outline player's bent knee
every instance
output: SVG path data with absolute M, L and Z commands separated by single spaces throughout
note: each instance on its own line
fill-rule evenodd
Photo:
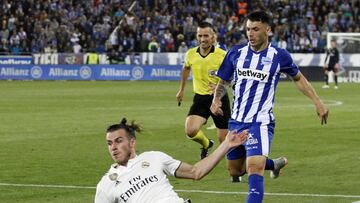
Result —
M 261 163 L 248 163 L 247 168 L 247 173 L 250 174 L 258 174 L 262 175 L 264 171 L 264 165 Z
M 190 138 L 195 137 L 198 132 L 198 129 L 192 128 L 187 128 L 185 131 L 186 135 Z

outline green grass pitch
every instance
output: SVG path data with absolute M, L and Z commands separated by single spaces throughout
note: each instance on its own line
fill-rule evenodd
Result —
M 108 125 L 118 122 L 122 116 L 139 121 L 145 129 L 144 133 L 138 135 L 138 152 L 149 150 L 163 151 L 176 158 L 189 163 L 195 163 L 198 159 L 200 146 L 188 140 L 184 134 L 184 123 L 192 98 L 192 82 L 188 82 L 186 95 L 181 106 L 177 106 L 175 95 L 178 89 L 178 82 L 145 82 L 66 81 L 0 81 L 0 202 L 24 202 L 28 203 L 51 202 L 59 203 L 66 202 L 93 202 L 96 184 L 112 162 L 107 150 L 104 131 Z M 265 203 L 293 202 L 318 203 L 347 203 L 360 201 L 360 84 L 340 84 L 340 89 L 321 89 L 321 83 L 313 83 L 314 87 L 331 110 L 327 126 L 321 126 L 311 101 L 301 94 L 291 82 L 280 82 L 275 104 L 276 129 L 270 156 L 274 158 L 283 155 L 288 157 L 289 163 L 278 180 L 269 179 L 269 173 L 265 173 Z M 226 203 L 245 202 L 247 187 L 247 183 L 230 183 L 224 160 L 209 174 L 202 181 L 183 180 L 170 178 L 171 183 L 182 197 L 191 199 L 196 203 Z M 216 139 L 215 129 L 203 131 L 210 137 Z M 56 185 L 65 186 L 81 186 L 71 188 L 51 187 Z

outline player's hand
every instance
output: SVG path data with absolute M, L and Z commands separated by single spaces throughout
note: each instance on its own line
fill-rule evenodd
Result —
M 184 94 L 184 91 L 180 90 L 179 90 L 176 95 L 176 98 L 178 102 L 178 105 L 181 106 L 179 104 L 181 104 Z
M 218 99 L 214 99 L 212 102 L 210 109 L 213 114 L 218 115 L 223 115 L 223 112 L 221 108 L 222 104 L 222 102 Z
M 340 68 L 339 62 L 338 64 L 337 62 L 334 66 L 334 71 L 338 72 Z
M 322 103 L 318 104 L 320 105 L 316 105 L 316 110 L 319 117 L 321 121 L 321 125 L 326 124 L 327 124 L 327 120 L 329 113 L 329 111 L 327 107 Z
M 229 143 L 229 147 L 231 148 L 236 147 L 246 142 L 248 135 L 248 130 L 244 130 L 240 132 L 238 132 L 235 130 L 228 132 L 226 139 L 227 139 Z

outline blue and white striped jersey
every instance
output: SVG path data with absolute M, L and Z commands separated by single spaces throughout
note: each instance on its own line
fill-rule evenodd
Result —
M 286 50 L 273 46 L 269 42 L 269 46 L 265 49 L 259 52 L 252 51 L 249 44 L 248 44 L 236 45 L 227 53 L 221 66 L 217 73 L 220 78 L 226 81 L 233 80 L 232 88 L 233 92 L 232 113 L 231 117 L 232 119 L 242 123 L 249 123 L 256 122 L 269 123 L 275 120 L 273 113 L 274 97 L 281 71 L 293 77 L 299 72 L 299 68 L 293 61 L 290 55 Z

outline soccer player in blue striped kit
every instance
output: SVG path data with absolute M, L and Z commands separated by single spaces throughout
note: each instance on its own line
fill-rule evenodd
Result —
M 328 115 L 328 109 L 320 99 L 311 85 L 299 70 L 298 66 L 294 64 L 290 55 L 286 50 L 278 48 L 269 43 L 269 38 L 271 19 L 269 15 L 264 11 L 256 11 L 247 15 L 246 30 L 248 39 L 248 43 L 234 46 L 227 54 L 217 74 L 221 79 L 217 85 L 211 108 L 212 113 L 221 115 L 221 97 L 227 92 L 227 88 L 232 80 L 233 100 L 231 118 L 229 122 L 229 131 L 236 129 L 240 131 L 243 129 L 249 129 L 248 141 L 245 144 L 245 153 L 239 147 L 229 152 L 226 157 L 230 160 L 239 160 L 246 155 L 246 170 L 248 174 L 248 192 L 247 203 L 258 203 L 262 202 L 264 194 L 264 170 L 273 164 L 268 158 L 274 132 L 275 120 L 273 112 L 274 98 L 277 85 L 281 73 L 285 73 L 291 77 L 300 91 L 312 100 L 322 124 L 326 124 Z

